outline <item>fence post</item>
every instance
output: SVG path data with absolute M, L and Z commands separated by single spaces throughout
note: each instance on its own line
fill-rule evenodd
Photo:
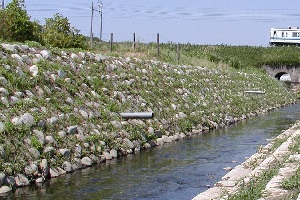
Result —
M 160 54 L 159 49 L 159 33 L 157 33 L 157 56 L 159 57 Z
M 133 33 L 133 49 L 135 52 L 136 48 L 136 35 L 137 34 Z
M 179 66 L 180 60 L 180 53 L 179 42 L 177 45 L 177 52 L 176 50 L 177 58 L 177 63 Z
M 113 33 L 111 33 L 110 42 L 110 49 L 112 53 L 113 50 Z

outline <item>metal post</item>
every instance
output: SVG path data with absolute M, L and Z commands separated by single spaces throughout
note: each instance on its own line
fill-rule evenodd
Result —
M 180 55 L 179 46 L 179 42 L 177 45 L 177 63 L 179 66 L 180 59 Z
M 159 57 L 160 52 L 159 51 L 159 33 L 157 33 L 157 56 Z
M 93 14 L 94 10 L 93 5 L 93 1 L 92 4 L 92 11 L 91 20 L 90 35 L 90 45 L 92 49 L 93 46 Z
M 111 33 L 110 42 L 110 47 L 112 53 L 113 50 L 113 33 Z
M 133 33 L 133 49 L 135 52 L 136 48 L 136 35 L 137 34 Z

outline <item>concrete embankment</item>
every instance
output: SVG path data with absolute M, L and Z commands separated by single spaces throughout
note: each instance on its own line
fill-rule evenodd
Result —
M 261 193 L 259 200 L 296 199 L 300 199 L 300 195 L 298 198 L 298 192 L 284 188 L 282 183 L 295 175 L 300 165 L 300 158 L 299 149 L 293 152 L 294 146 L 299 147 L 300 137 L 300 122 L 298 122 L 278 136 L 265 146 L 260 148 L 257 153 L 254 154 L 243 163 L 237 166 L 229 172 L 218 182 L 211 188 L 193 198 L 193 200 L 227 199 L 242 199 L 247 192 L 247 188 L 256 187 L 261 187 L 259 181 L 265 181 L 268 183 L 263 186 L 261 191 L 257 191 Z M 274 174 L 270 177 L 266 177 L 271 170 L 274 170 Z M 251 192 L 248 192 L 249 197 Z M 267 181 L 263 179 L 267 178 Z
M 275 80 L 264 74 L 239 72 L 233 69 L 220 69 L 203 66 L 176 66 L 152 60 L 144 60 L 133 58 L 110 57 L 90 52 L 68 52 L 57 49 L 50 50 L 24 45 L 1 44 L 0 55 L 0 168 L 0 185 L 5 192 L 13 187 L 25 186 L 31 183 L 41 183 L 48 179 L 86 167 L 148 148 L 177 140 L 193 134 L 200 134 L 206 130 L 222 127 L 249 117 L 264 113 L 295 101 Z M 120 112 L 147 112 L 154 113 L 154 119 L 124 119 L 120 116 Z M 264 91 L 264 94 L 246 94 L 250 90 Z

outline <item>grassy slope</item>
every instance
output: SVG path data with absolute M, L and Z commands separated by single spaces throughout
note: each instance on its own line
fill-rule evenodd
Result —
M 37 149 L 42 153 L 41 158 L 55 158 L 49 165 L 60 165 L 63 161 L 57 150 L 51 155 L 43 153 L 44 149 L 51 144 L 40 144 L 32 130 L 41 130 L 45 136 L 52 135 L 56 139 L 55 149 L 65 148 L 72 149 L 75 144 L 82 145 L 86 143 L 97 148 L 84 148 L 82 156 L 93 154 L 100 157 L 103 150 L 126 148 L 118 138 L 128 138 L 133 141 L 139 141 L 140 145 L 157 137 L 149 129 L 150 127 L 167 135 L 195 130 L 202 130 L 224 125 L 228 122 L 229 116 L 238 119 L 251 116 L 253 114 L 277 107 L 291 102 L 293 98 L 282 88 L 278 82 L 257 70 L 250 73 L 241 72 L 231 68 L 218 68 L 202 66 L 172 65 L 152 60 L 144 60 L 135 58 L 107 57 L 101 61 L 96 61 L 87 52 L 84 58 L 70 59 L 71 52 L 67 52 L 69 56 L 63 56 L 57 49 L 52 52 L 52 58 L 38 63 L 39 72 L 37 77 L 33 77 L 28 69 L 32 64 L 20 64 L 10 57 L 13 52 L 7 52 L 7 59 L 0 59 L 0 76 L 6 79 L 7 83 L 0 82 L 0 87 L 4 87 L 9 93 L 6 97 L 16 96 L 16 92 L 22 92 L 18 102 L 5 105 L 0 102 L 1 120 L 5 125 L 5 130 L 0 133 L 0 141 L 6 152 L 7 156 L 1 159 L 0 171 L 4 171 L 8 174 L 21 171 L 27 163 L 22 161 L 34 161 L 33 157 L 28 154 L 27 149 L 32 147 Z M 133 125 L 125 122 L 119 117 L 118 112 L 140 112 L 143 111 L 154 111 L 155 119 Z M 16 116 L 20 116 L 27 112 L 34 116 L 35 124 L 41 121 L 47 122 L 51 117 L 58 117 L 58 122 L 54 124 L 47 123 L 43 128 L 35 126 L 30 127 L 15 125 L 10 121 Z M 68 126 L 77 125 L 83 137 L 80 139 L 72 134 L 62 139 L 58 134 L 59 131 L 66 131 Z M 244 90 L 259 90 L 266 91 L 266 95 L 255 95 L 245 94 Z M 20 76 L 16 73 L 17 67 L 23 70 L 25 76 Z M 67 73 L 64 77 L 58 77 L 58 69 Z M 112 121 L 123 122 L 121 127 L 113 125 Z M 26 54 L 31 58 L 35 57 L 35 54 L 20 53 L 20 55 Z M 34 96 L 26 96 L 26 90 L 32 92 Z M 89 118 L 84 117 L 83 112 L 89 114 Z M 74 157 L 71 153 L 70 161 Z M 32 142 L 23 142 L 28 139 Z

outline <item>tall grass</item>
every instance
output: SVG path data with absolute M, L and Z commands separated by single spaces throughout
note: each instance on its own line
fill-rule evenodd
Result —
M 292 46 L 272 47 L 235 46 L 221 45 L 213 45 L 181 44 L 170 43 L 160 44 L 160 53 L 158 57 L 157 52 L 157 43 L 137 43 L 134 51 L 132 42 L 126 42 L 114 43 L 112 53 L 110 50 L 110 43 L 106 42 L 99 42 L 94 45 L 95 50 L 106 53 L 110 55 L 124 56 L 134 54 L 147 59 L 156 59 L 173 64 L 177 64 L 177 47 L 179 44 L 180 54 L 180 64 L 189 65 L 203 65 L 203 61 L 206 66 L 208 61 L 210 65 L 229 66 L 239 69 L 252 68 L 256 68 L 261 69 L 263 65 L 284 65 L 288 66 L 295 65 L 300 65 L 300 51 L 299 47 Z

